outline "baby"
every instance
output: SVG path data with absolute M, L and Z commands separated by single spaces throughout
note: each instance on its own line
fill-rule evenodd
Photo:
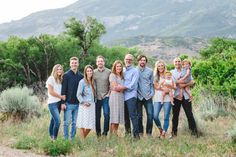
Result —
M 161 83 L 161 87 L 168 89 L 169 89 L 169 92 L 167 93 L 164 91 L 162 93 L 162 97 L 161 104 L 165 103 L 164 102 L 164 99 L 166 95 L 169 94 L 170 98 L 171 104 L 174 105 L 174 90 L 171 88 L 169 87 L 172 86 L 174 88 L 176 88 L 176 85 L 172 78 L 172 76 L 171 72 L 167 71 L 166 73 L 165 71 L 165 78 Z
M 178 79 L 180 83 L 178 84 L 184 83 L 182 84 L 186 84 L 189 83 L 192 79 L 191 68 L 191 64 L 190 60 L 184 59 L 182 62 L 182 66 L 183 66 L 180 76 Z M 177 99 L 182 100 L 183 96 L 183 90 L 185 90 L 185 91 L 189 97 L 189 101 L 192 101 L 192 95 L 190 91 L 189 86 L 187 86 L 185 87 L 183 88 L 185 89 L 181 88 L 180 87 L 180 92 L 177 98 Z

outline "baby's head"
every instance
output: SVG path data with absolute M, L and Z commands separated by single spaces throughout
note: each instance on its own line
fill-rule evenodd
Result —
M 172 75 L 170 71 L 166 71 L 165 74 L 165 79 L 170 80 L 172 79 Z
M 190 68 L 192 65 L 190 60 L 186 59 L 185 58 L 182 62 L 182 66 L 185 68 Z

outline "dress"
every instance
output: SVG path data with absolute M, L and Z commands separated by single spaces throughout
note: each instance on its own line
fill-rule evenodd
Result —
M 79 82 L 79 85 L 77 93 L 77 97 L 80 103 L 79 104 L 79 109 L 77 118 L 77 122 L 76 124 L 78 128 L 82 128 L 95 130 L 95 104 L 94 95 L 92 91 L 92 87 L 91 85 L 87 85 L 84 79 Z M 89 103 L 92 104 L 88 107 L 83 104 L 85 103 Z
M 182 68 L 180 76 L 180 78 L 182 78 L 187 74 L 187 70 L 189 69 L 190 73 L 189 74 L 184 81 L 186 83 L 188 83 L 192 80 L 191 75 L 192 75 L 191 68 L 189 68 L 183 67 L 185 68 Z
M 123 92 L 120 92 L 112 91 L 112 89 L 109 97 L 110 115 L 110 123 L 120 124 L 124 124 L 124 96 Z M 124 80 L 112 73 L 111 73 L 109 77 L 109 80 L 110 84 L 114 83 L 114 82 L 118 84 L 123 85 L 123 82 Z

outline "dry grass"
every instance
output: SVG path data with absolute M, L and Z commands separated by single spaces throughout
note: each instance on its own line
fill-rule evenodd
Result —
M 134 141 L 129 137 L 124 137 L 124 128 L 122 125 L 119 130 L 119 137 L 110 137 L 97 139 L 93 131 L 85 141 L 81 141 L 77 133 L 75 142 L 73 145 L 73 152 L 68 156 L 81 156 L 79 157 L 99 156 L 104 157 L 109 156 L 116 156 L 120 157 L 127 156 L 141 157 L 164 156 L 212 156 L 236 156 L 236 145 L 232 143 L 230 137 L 226 134 L 228 130 L 233 128 L 234 119 L 229 116 L 216 118 L 214 121 L 201 121 L 196 111 L 195 113 L 196 121 L 202 123 L 198 124 L 199 128 L 204 131 L 204 136 L 198 138 L 192 137 L 188 131 L 184 114 L 182 111 L 181 113 L 179 131 L 178 137 L 172 140 L 167 139 L 161 140 L 158 137 L 158 132 L 156 126 L 154 125 L 153 137 L 143 137 L 138 141 Z M 43 142 L 48 139 L 48 134 L 47 129 L 49 122 L 49 115 L 46 110 L 44 114 L 41 118 L 36 119 L 36 118 L 27 123 L 20 123 L 16 124 L 2 123 L 0 126 L 0 143 L 5 145 L 12 146 L 17 141 L 23 137 L 33 137 L 38 143 L 31 150 L 37 153 L 44 154 L 42 147 Z M 59 136 L 63 136 L 61 126 Z

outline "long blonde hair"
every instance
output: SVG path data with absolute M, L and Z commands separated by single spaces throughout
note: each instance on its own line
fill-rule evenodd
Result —
M 91 82 L 92 90 L 92 91 L 95 97 L 95 86 L 94 77 L 92 74 L 91 80 L 89 80 L 88 79 L 86 72 L 86 71 L 88 68 L 92 69 L 92 73 L 94 69 L 93 68 L 91 65 L 86 65 L 84 69 L 84 78 L 87 85 L 90 85 L 89 81 Z
M 118 60 L 116 60 L 113 64 L 112 69 L 112 73 L 116 75 L 117 75 L 116 70 L 116 66 L 117 64 L 121 64 L 122 68 L 121 73 L 120 75 L 122 79 L 124 78 L 123 73 L 123 66 L 122 61 Z
M 163 60 L 160 60 L 156 61 L 153 73 L 154 77 L 154 81 L 159 82 L 160 78 L 160 73 L 158 69 L 158 64 L 162 63 L 164 65 L 164 69 L 163 73 L 165 73 L 167 69 L 165 62 Z
M 56 83 L 61 84 L 62 83 L 62 79 L 64 74 L 64 72 L 63 68 L 61 64 L 57 64 L 55 65 L 54 66 L 52 70 L 51 75 L 52 76 L 53 76 L 56 82 Z M 57 69 L 60 68 L 62 69 L 62 72 L 60 76 L 57 75 Z

